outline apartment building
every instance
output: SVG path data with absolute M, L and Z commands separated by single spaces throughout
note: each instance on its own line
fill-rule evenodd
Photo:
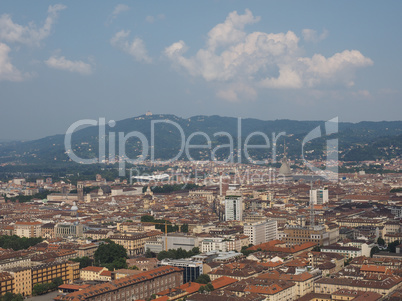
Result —
M 68 301 L 72 300 L 79 301 L 89 300 L 98 301 L 104 300 L 127 301 L 150 298 L 152 295 L 164 290 L 168 290 L 170 288 L 179 286 L 183 284 L 183 276 L 182 271 L 180 268 L 169 266 L 164 266 L 152 270 L 135 275 L 129 276 L 119 279 L 113 280 L 109 282 L 93 286 L 65 295 L 61 295 L 55 298 L 56 301 Z
M 284 230 L 284 234 L 283 240 L 289 245 L 296 245 L 308 242 L 313 242 L 318 244 L 322 246 L 325 246 L 336 243 L 339 237 L 339 228 L 336 226 L 330 226 L 318 225 L 313 227 L 293 226 L 287 226 Z
M 59 277 L 62 278 L 64 283 L 68 283 L 69 281 L 73 281 L 78 279 L 76 270 L 79 270 L 79 265 L 77 263 L 61 262 L 51 262 L 32 267 L 32 288 L 36 284 L 40 284 L 50 282 Z
M 113 235 L 109 237 L 111 240 L 117 244 L 122 245 L 127 251 L 128 255 L 136 255 L 143 254 L 145 250 L 145 244 L 149 237 L 146 233 L 136 233 L 132 235 Z
M 0 296 L 2 296 L 6 294 L 7 293 L 14 293 L 14 280 L 13 276 L 9 273 L 7 272 L 0 272 Z
M 272 240 L 276 240 L 278 237 L 277 224 L 276 220 L 267 219 L 267 220 L 254 223 L 244 224 L 244 235 L 248 236 L 251 244 L 255 245 L 267 242 Z
M 17 267 L 19 268 L 15 268 L 7 270 L 7 272 L 11 274 L 13 277 L 14 286 L 14 290 L 13 293 L 16 294 L 20 294 L 23 296 L 28 296 L 32 294 L 32 269 L 29 267 Z
M 41 237 L 41 225 L 43 225 L 39 222 L 16 222 L 14 226 L 14 234 L 20 237 L 25 237 L 29 238 L 34 237 Z

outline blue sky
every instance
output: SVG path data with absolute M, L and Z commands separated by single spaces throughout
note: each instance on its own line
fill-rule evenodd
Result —
M 2 107 L 0 115 L 0 139 L 33 139 L 64 132 L 74 122 L 80 119 L 104 117 L 117 120 L 142 114 L 149 110 L 155 113 L 169 113 L 184 117 L 199 115 L 217 115 L 266 119 L 326 120 L 338 116 L 340 121 L 385 120 L 401 120 L 401 103 L 402 38 L 400 37 L 402 1 L 319 1 L 183 1 L 0 1 L 0 96 Z

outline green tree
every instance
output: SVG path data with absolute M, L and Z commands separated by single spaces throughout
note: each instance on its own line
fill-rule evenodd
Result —
M 373 255 L 380 252 L 380 249 L 376 246 L 374 247 L 370 250 L 370 257 L 373 257 Z
M 33 288 L 32 289 L 32 295 L 34 296 L 41 295 L 47 292 L 47 286 L 44 285 L 46 284 L 35 284 Z
M 93 260 L 86 256 L 82 257 L 79 257 L 70 259 L 71 261 L 78 262 L 80 263 L 80 267 L 78 268 L 82 269 L 86 267 L 91 266 L 93 262 Z
M 379 245 L 384 246 L 385 244 L 385 242 L 383 238 L 379 237 L 378 236 L 377 243 Z
M 5 235 L 1 236 L 0 237 L 0 247 L 6 249 L 12 249 L 15 251 L 26 249 L 39 243 L 43 241 L 44 240 L 40 237 L 27 238 L 25 237 L 19 237 L 16 235 L 9 236 Z
M 53 279 L 52 284 L 54 284 L 56 287 L 57 288 L 61 285 L 63 284 L 63 279 L 61 277 L 57 277 Z
M 145 216 L 141 216 L 141 222 L 154 222 L 155 220 L 153 216 L 147 215 L 143 215 Z
M 209 276 L 210 275 L 205 274 L 201 274 L 195 281 L 197 283 L 203 284 L 207 284 L 207 283 L 211 282 L 211 280 Z
M 392 253 L 395 253 L 396 251 L 396 246 L 397 246 L 401 243 L 397 240 L 389 244 L 388 245 L 388 251 Z
M 189 229 L 188 228 L 188 224 L 183 224 L 181 227 L 181 232 L 186 233 L 188 233 Z
M 135 265 L 130 267 L 129 268 L 129 269 L 134 270 L 139 270 L 139 268 Z
M 124 247 L 113 242 L 109 242 L 111 243 L 105 243 L 100 245 L 96 251 L 94 255 L 95 263 L 101 266 L 103 266 L 106 264 L 113 264 L 122 265 L 123 258 L 125 264 L 125 259 L 128 257 L 126 249 Z
M 320 246 L 318 245 L 317 245 L 313 247 L 312 251 L 316 252 L 320 252 L 321 250 Z
M 22 295 L 20 294 L 14 294 L 10 292 L 6 292 L 3 296 L 0 297 L 0 301 L 23 301 L 24 299 Z
M 148 247 L 145 253 L 145 257 L 148 258 L 156 258 L 156 254 L 154 252 L 150 251 L 150 250 Z

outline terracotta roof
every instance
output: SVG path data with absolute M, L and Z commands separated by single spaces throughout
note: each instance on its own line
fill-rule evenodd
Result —
M 275 252 L 291 253 L 296 253 L 307 249 L 312 248 L 317 245 L 317 243 L 311 242 L 307 242 L 300 245 L 295 245 L 291 247 L 281 247 L 275 246 L 279 244 L 283 244 L 285 243 L 279 240 L 275 240 L 273 241 L 272 241 L 253 246 L 247 249 L 248 250 L 256 251 L 259 249 L 264 250 L 262 251 Z
M 106 268 L 102 267 L 101 267 L 90 266 L 86 267 L 80 270 L 83 271 L 87 271 L 96 272 L 98 273 L 104 270 Z
M 111 277 L 112 276 L 112 272 L 110 271 L 105 271 L 101 272 L 100 276 L 104 276 Z
M 86 284 L 82 285 L 68 284 L 63 284 L 58 287 L 60 289 L 68 289 L 79 290 L 87 288 L 91 286 L 92 285 Z
M 234 283 L 238 281 L 238 280 L 229 277 L 223 276 L 212 281 L 211 283 L 214 288 L 215 289 L 219 289 L 223 287 L 227 286 Z
M 364 272 L 369 272 L 384 273 L 386 272 L 386 268 L 385 266 L 373 265 L 365 265 L 363 264 L 360 270 Z
M 184 284 L 179 287 L 180 289 L 185 291 L 189 294 L 190 294 L 194 293 L 198 291 L 202 285 L 202 284 L 197 283 L 193 282 L 189 282 Z

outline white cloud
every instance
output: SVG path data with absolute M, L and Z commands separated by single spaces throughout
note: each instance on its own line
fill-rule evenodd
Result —
M 303 29 L 302 32 L 303 37 L 305 41 L 316 42 L 323 40 L 328 37 L 328 30 L 324 29 L 322 33 L 319 36 L 316 30 L 310 29 Z
M 86 63 L 82 61 L 72 61 L 67 59 L 63 56 L 53 56 L 46 60 L 45 62 L 48 67 L 56 69 L 79 73 L 85 75 L 91 74 L 92 72 L 92 68 L 91 64 Z
M 130 31 L 126 31 L 122 30 L 122 31 L 118 32 L 112 37 L 111 41 L 111 45 L 131 55 L 138 61 L 147 63 L 151 63 L 152 59 L 148 56 L 146 48 L 144 43 L 142 39 L 136 38 L 131 42 L 129 42 L 128 38 L 130 34 Z
M 260 17 L 254 17 L 250 10 L 246 10 L 243 15 L 233 12 L 229 14 L 224 23 L 218 24 L 209 31 L 205 47 L 198 50 L 194 56 L 188 57 L 184 55 L 188 48 L 184 41 L 179 41 L 165 48 L 164 53 L 172 62 L 175 67 L 180 67 L 193 76 L 199 76 L 207 81 L 220 83 L 224 87 L 216 92 L 217 96 L 231 101 L 235 101 L 245 97 L 256 97 L 256 88 L 274 88 L 278 89 L 293 88 L 311 88 L 323 85 L 342 84 L 348 86 L 353 85 L 353 80 L 356 69 L 374 64 L 369 58 L 365 57 L 357 50 L 346 50 L 327 58 L 320 54 L 316 54 L 311 57 L 302 57 L 302 50 L 298 44 L 300 39 L 294 32 L 290 31 L 283 33 L 272 33 L 258 32 L 246 33 L 244 29 L 245 26 L 259 21 Z M 314 32 L 305 30 L 305 37 L 310 34 L 309 38 L 314 37 Z M 324 31 L 320 36 L 315 35 L 320 39 L 325 38 L 328 32 Z M 253 93 L 245 93 L 245 91 L 253 91 Z
M 145 21 L 149 23 L 153 23 L 157 20 L 163 20 L 165 19 L 165 15 L 163 14 L 158 14 L 157 16 L 153 16 L 151 15 L 147 16 L 145 20 L 147 20 Z
M 248 85 L 246 85 L 242 83 L 234 83 L 236 84 L 231 84 L 224 88 L 217 91 L 216 96 L 225 100 L 232 102 L 238 102 L 244 100 L 252 100 L 256 98 L 257 94 L 256 90 L 252 87 Z
M 10 50 L 9 46 L 3 43 L 0 43 L 0 81 L 4 80 L 13 81 L 20 81 L 24 79 L 24 77 L 19 70 L 15 68 L 12 64 L 8 55 L 10 51 Z
M 148 16 L 147 15 L 146 20 L 148 23 L 153 23 L 155 21 L 155 17 L 153 16 Z
M 18 43 L 38 46 L 42 40 L 49 36 L 51 32 L 52 27 L 56 20 L 60 11 L 66 8 L 66 6 L 61 4 L 56 4 L 48 7 L 48 15 L 42 27 L 38 28 L 37 25 L 31 22 L 26 26 L 21 25 L 13 22 L 10 15 L 4 14 L 0 16 L 0 40 L 2 40 L 11 43 Z
M 120 14 L 129 10 L 130 10 L 130 7 L 124 4 L 117 4 L 112 13 L 108 19 L 108 22 L 106 23 L 112 23 L 115 18 Z

